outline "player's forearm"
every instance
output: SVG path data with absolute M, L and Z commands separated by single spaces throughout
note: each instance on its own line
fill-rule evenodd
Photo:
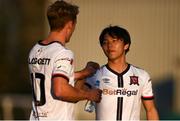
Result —
M 85 75 L 83 71 L 79 71 L 75 72 L 75 77 L 74 75 L 75 80 L 81 80 L 86 77 L 85 76 Z
M 54 98 L 58 99 L 59 100 L 70 102 L 76 103 L 77 102 L 81 100 L 84 100 L 88 98 L 88 94 L 84 91 L 79 90 L 81 89 L 74 88 L 70 86 L 69 86 L 67 90 L 67 88 L 65 89 L 61 89 L 58 93 L 57 90 L 55 94 L 54 92 Z
M 91 85 L 87 84 L 85 80 L 79 80 L 75 82 L 75 88 L 81 89 L 86 91 L 90 91 L 88 90 L 92 89 Z
M 91 75 L 93 72 L 86 70 L 88 69 L 83 69 L 83 70 L 75 72 L 75 78 L 74 76 L 75 80 L 81 80 Z
M 159 120 L 159 117 L 158 112 L 155 105 L 154 100 L 142 100 L 144 106 L 146 111 L 147 120 Z
M 64 102 L 65 101 L 74 102 L 75 103 L 79 101 L 89 99 L 88 97 L 88 93 L 84 92 L 86 91 L 78 90 L 79 91 L 75 90 L 77 91 L 72 91 L 74 92 L 70 94 L 63 97 Z
M 157 110 L 155 108 L 147 112 L 147 120 L 159 120 L 159 116 Z
M 91 90 L 87 91 L 83 89 L 80 89 L 74 88 L 70 86 L 69 86 L 65 88 L 60 90 L 54 94 L 54 98 L 58 99 L 59 100 L 70 102 L 76 103 L 77 102 L 83 100 L 90 100 L 97 101 L 99 100 L 98 96 L 99 98 L 99 94 L 97 97 L 97 90 L 95 91 L 94 89 L 93 91 Z M 100 92 L 99 93 L 100 95 Z

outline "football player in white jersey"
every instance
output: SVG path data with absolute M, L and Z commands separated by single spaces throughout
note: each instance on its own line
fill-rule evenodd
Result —
M 70 41 L 70 38 L 75 28 L 76 22 L 76 18 L 79 11 L 77 6 L 71 4 L 64 1 L 57 1 L 48 7 L 47 15 L 50 28 L 50 32 L 47 38 L 39 42 L 31 49 L 28 60 L 30 75 L 32 83 L 32 88 L 33 98 L 32 105 L 33 109 L 30 118 L 32 120 L 73 120 L 74 118 L 73 111 L 74 103 L 78 101 L 87 99 L 92 101 L 99 102 L 101 98 L 101 89 L 93 89 L 87 92 L 83 90 L 78 89 L 74 87 L 74 79 L 81 79 L 86 77 L 90 75 L 96 71 L 96 67 L 98 67 L 97 63 L 89 62 L 86 67 L 86 68 L 81 71 L 74 73 L 74 61 L 73 52 L 65 47 L 65 44 Z
M 101 102 L 96 104 L 96 119 L 99 120 L 140 120 L 140 116 L 141 102 L 142 102 L 145 108 L 146 114 L 148 120 L 158 120 L 159 118 L 157 110 L 154 103 L 153 96 L 152 85 L 150 77 L 148 73 L 144 70 L 136 67 L 126 62 L 126 54 L 129 50 L 131 42 L 130 36 L 127 30 L 118 26 L 109 26 L 102 31 L 99 38 L 101 47 L 102 47 L 103 51 L 107 57 L 108 61 L 106 65 L 102 66 L 96 73 L 94 76 L 87 78 L 86 83 L 90 86 L 97 87 L 97 83 L 102 91 L 103 91 L 102 98 Z

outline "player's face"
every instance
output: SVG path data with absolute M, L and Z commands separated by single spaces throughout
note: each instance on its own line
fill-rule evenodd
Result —
M 122 58 L 124 55 L 125 57 L 125 51 L 128 47 L 130 45 L 126 44 L 125 46 L 124 42 L 119 39 L 115 38 L 113 38 L 107 34 L 106 34 L 104 38 L 105 39 L 102 45 L 102 48 L 105 54 L 108 58 L 110 60 L 114 60 Z

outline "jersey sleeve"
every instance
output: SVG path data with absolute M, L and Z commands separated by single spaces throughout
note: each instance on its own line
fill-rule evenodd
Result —
M 53 76 L 51 77 L 55 77 L 59 76 L 67 79 L 68 81 L 69 79 L 69 78 L 73 72 L 73 61 L 74 57 L 73 53 L 69 50 L 64 50 L 66 51 L 61 52 L 56 58 L 54 62 L 53 70 L 52 74 Z
M 145 82 L 143 88 L 142 92 L 143 90 L 142 95 L 142 99 L 147 100 L 155 99 L 154 98 L 152 86 L 152 82 L 150 77 L 148 73 L 146 73 L 145 76 Z

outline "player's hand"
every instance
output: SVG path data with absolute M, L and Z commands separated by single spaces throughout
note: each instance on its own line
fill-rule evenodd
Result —
M 97 70 L 98 69 L 100 68 L 99 64 L 95 62 L 90 61 L 90 62 L 87 63 L 85 68 L 80 71 L 75 72 L 75 80 L 79 80 L 84 79 L 88 77 L 93 75 Z
M 87 63 L 85 68 L 86 72 L 87 70 L 89 74 L 88 76 L 92 76 L 97 70 L 98 68 L 99 70 L 100 66 L 98 63 L 91 61 Z
M 95 102 L 98 103 L 101 101 L 102 95 L 102 90 L 98 89 L 91 89 L 89 92 L 90 94 L 88 98 L 90 99 L 87 99 Z

